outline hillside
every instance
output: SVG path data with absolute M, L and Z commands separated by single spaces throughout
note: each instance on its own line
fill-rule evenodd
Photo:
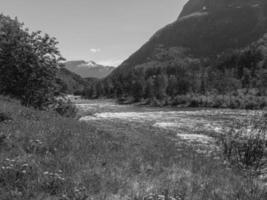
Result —
M 201 57 L 210 57 L 215 56 L 225 51 L 245 47 L 263 36 L 267 29 L 267 23 L 266 19 L 267 15 L 267 10 L 266 1 L 262 0 L 237 0 L 233 1 L 225 0 L 190 0 L 185 6 L 178 19 L 173 23 L 168 25 L 159 31 L 145 44 L 136 52 L 132 55 L 115 70 L 113 74 L 120 73 L 128 70 L 139 64 L 142 64 L 154 59 L 157 53 L 157 49 L 169 50 L 170 48 L 177 47 L 182 48 L 188 51 L 186 56 Z
M 92 61 L 87 62 L 82 60 L 78 61 L 69 61 L 65 63 L 65 68 L 79 75 L 84 78 L 103 78 L 109 75 L 115 68 L 115 67 L 99 65 Z
M 99 82 L 88 91 L 88 97 L 104 96 L 117 97 L 124 99 L 156 105 L 180 105 L 242 108 L 266 107 L 266 89 L 267 75 L 266 55 L 266 50 L 267 14 L 267 3 L 262 0 L 237 0 L 233 1 L 225 0 L 189 0 L 175 22 L 168 25 L 155 33 L 145 44 L 118 67 L 104 81 Z M 247 104 L 249 96 L 261 96 L 259 100 Z M 93 90 L 98 90 L 97 94 Z
M 88 85 L 88 81 L 80 76 L 64 68 L 60 68 L 60 69 L 57 75 L 57 82 L 62 92 L 72 94 L 76 92 L 82 92 Z

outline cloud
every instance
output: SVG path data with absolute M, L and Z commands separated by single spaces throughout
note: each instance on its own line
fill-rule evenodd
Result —
M 94 53 L 98 53 L 102 50 L 101 49 L 97 48 L 92 48 L 91 47 L 90 52 Z

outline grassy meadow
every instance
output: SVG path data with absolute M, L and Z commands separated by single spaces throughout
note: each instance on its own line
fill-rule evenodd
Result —
M 156 128 L 131 123 L 117 126 L 113 123 L 106 123 L 100 121 L 92 123 L 80 122 L 74 119 L 62 117 L 53 112 L 35 110 L 21 106 L 17 101 L 1 96 L 0 101 L 0 113 L 8 116 L 8 120 L 0 121 L 0 200 L 74 200 L 101 199 L 120 200 L 138 200 L 151 193 L 161 194 L 168 191 L 169 195 L 182 200 L 205 200 L 209 199 L 220 200 L 261 200 L 266 199 L 266 189 L 262 183 L 248 176 L 244 176 L 240 170 L 230 167 L 220 153 L 208 157 L 196 153 L 191 147 L 176 143 L 174 134 L 168 130 L 163 132 Z

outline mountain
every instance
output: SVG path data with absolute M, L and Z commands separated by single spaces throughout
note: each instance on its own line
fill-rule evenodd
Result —
M 177 105 L 184 104 L 192 106 L 202 106 L 244 108 L 261 108 L 267 105 L 267 0 L 189 0 L 176 20 L 155 33 L 144 45 L 126 60 L 107 77 L 90 86 L 85 96 L 92 97 L 98 97 L 105 96 L 118 98 L 128 102 L 147 102 L 158 105 Z M 224 98 L 227 93 L 228 98 Z
M 71 94 L 81 92 L 88 86 L 89 82 L 89 81 L 74 73 L 65 68 L 62 68 L 58 71 L 57 76 L 57 83 L 59 88 L 61 88 L 61 92 Z
M 126 74 L 131 71 L 131 69 L 138 65 L 143 65 L 152 61 L 156 61 L 164 59 L 164 57 L 175 54 L 176 59 L 180 56 L 182 60 L 184 57 L 203 58 L 209 57 L 207 58 L 215 57 L 219 54 L 226 51 L 245 47 L 262 37 L 265 32 L 267 32 L 267 4 L 265 0 L 189 0 L 187 4 L 184 7 L 177 20 L 163 28 L 154 34 L 151 39 L 125 61 L 112 73 L 111 77 L 117 74 Z
M 116 67 L 106 66 L 105 66 L 97 64 L 93 61 L 91 61 L 87 62 L 82 60 L 79 60 L 75 61 L 69 61 L 65 63 L 65 68 L 79 75 L 84 78 L 89 78 L 87 77 L 94 78 L 103 78 L 110 74 L 115 68 Z

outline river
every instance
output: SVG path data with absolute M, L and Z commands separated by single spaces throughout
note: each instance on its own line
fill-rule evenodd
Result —
M 238 121 L 242 121 L 254 118 L 261 115 L 262 111 L 235 110 L 229 109 L 212 109 L 202 108 L 192 109 L 164 107 L 160 108 L 142 106 L 130 105 L 119 105 L 113 100 L 77 100 L 76 104 L 79 110 L 81 116 L 80 121 L 85 121 L 89 123 L 100 123 L 105 125 L 110 124 L 119 127 L 123 124 L 124 126 L 128 124 L 133 128 L 138 127 L 141 125 L 147 128 L 152 128 L 160 130 L 163 134 L 166 132 L 172 132 L 176 134 L 177 138 L 177 142 L 184 143 L 195 147 L 196 151 L 200 153 L 207 153 L 207 151 L 215 151 L 218 147 L 218 139 L 222 134 L 226 134 L 233 126 Z

